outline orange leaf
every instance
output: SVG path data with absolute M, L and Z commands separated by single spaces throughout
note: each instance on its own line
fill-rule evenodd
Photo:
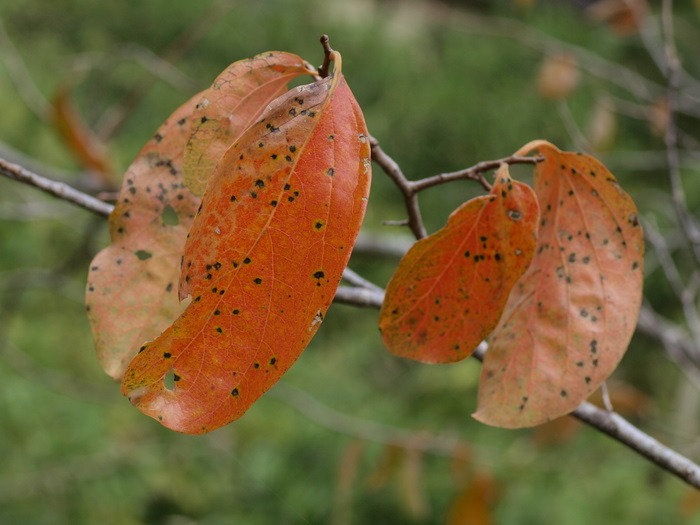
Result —
M 200 213 L 195 220 L 186 243 L 180 293 L 195 297 L 181 317 L 131 362 L 121 389 L 140 410 L 175 431 L 204 434 L 241 416 L 292 365 L 318 329 L 335 294 L 364 216 L 370 180 L 370 149 L 363 116 L 341 73 L 338 59 L 334 77 L 294 89 L 273 102 L 263 116 L 225 153 L 208 185 Z M 171 371 L 174 379 L 171 389 L 164 381 Z
M 535 141 L 522 148 L 518 154 L 538 150 L 545 160 L 536 166 L 535 189 L 540 203 L 541 217 L 537 252 L 528 270 L 513 289 L 499 324 L 492 335 L 482 371 L 476 419 L 495 426 L 510 427 L 533 426 L 568 413 L 589 396 L 613 371 L 622 357 L 635 329 L 642 294 L 643 234 L 638 222 L 636 206 L 605 167 L 591 156 L 561 151 L 545 141 Z
M 177 294 L 180 270 L 180 262 L 187 234 L 200 201 L 183 183 L 183 155 L 194 129 L 197 147 L 209 164 L 216 164 L 215 155 L 223 155 L 226 139 L 233 141 L 231 134 L 240 134 L 240 126 L 247 124 L 253 114 L 260 114 L 270 100 L 290 79 L 291 71 L 305 71 L 302 58 L 285 53 L 267 53 L 262 57 L 235 62 L 221 75 L 210 89 L 198 94 L 176 111 L 144 147 L 127 171 L 115 209 L 110 218 L 111 246 L 99 253 L 92 263 L 88 279 L 87 304 L 98 356 L 105 371 L 115 379 L 121 379 L 128 364 L 142 344 L 157 337 L 185 308 L 179 303 Z M 227 118 L 231 124 L 224 130 L 213 128 L 203 134 L 202 127 L 210 116 L 214 123 Z M 205 137 L 214 144 L 207 150 L 204 145 Z M 291 64 L 300 64 L 296 70 Z
M 110 217 L 111 245 L 99 252 L 90 265 L 86 296 L 86 304 L 100 364 L 111 377 L 119 379 L 142 343 L 157 336 L 173 321 L 182 310 L 177 294 L 179 263 L 188 229 L 199 205 L 199 198 L 193 195 L 183 184 L 181 166 L 184 146 L 190 134 L 190 116 L 201 94 L 191 99 L 173 113 L 141 151 L 127 171 L 115 208 Z
M 403 258 L 388 285 L 379 323 L 385 345 L 393 354 L 430 363 L 454 362 L 468 357 L 497 323 L 512 287 L 527 268 L 535 252 L 538 209 L 536 198 L 531 188 L 510 178 L 506 164 L 499 169 L 491 194 L 468 201 L 452 213 L 445 227 L 434 234 L 416 243 Z
M 186 185 L 197 195 L 203 195 L 208 178 L 224 153 L 247 128 L 257 120 L 270 102 L 287 91 L 287 84 L 293 79 L 301 75 L 314 73 L 300 56 L 283 52 L 268 52 L 232 64 L 220 74 L 198 104 L 193 114 L 193 133 L 186 147 L 184 157 L 184 177 Z

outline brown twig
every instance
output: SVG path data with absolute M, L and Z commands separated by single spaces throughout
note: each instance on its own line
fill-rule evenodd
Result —
M 48 179 L 17 165 L 0 158 L 0 174 L 15 180 L 35 187 L 58 198 L 74 204 L 99 215 L 107 217 L 111 213 L 113 206 L 109 204 L 77 190 L 66 184 Z
M 491 191 L 491 184 L 484 178 L 484 173 L 497 169 L 502 164 L 536 164 L 543 159 L 539 156 L 528 157 L 518 156 L 511 156 L 496 160 L 482 161 L 471 167 L 453 172 L 439 174 L 414 181 L 410 181 L 404 174 L 397 162 L 382 149 L 377 139 L 370 137 L 370 142 L 373 161 L 381 167 L 384 172 L 388 175 L 403 195 L 408 217 L 405 224 L 410 228 L 416 239 L 422 239 L 428 235 L 422 220 L 418 199 L 419 192 L 431 187 L 458 180 L 473 180 L 477 182 L 487 191 Z
M 639 454 L 663 469 L 675 475 L 693 487 L 700 488 L 700 466 L 652 438 L 617 414 L 600 409 L 585 401 L 570 414 L 575 417 L 634 450 Z M 106 217 L 111 212 L 112 206 L 61 183 L 48 180 L 17 166 L 0 159 L 0 173 L 19 181 L 32 185 L 57 197 Z M 347 287 L 340 286 L 334 299 L 338 302 L 364 307 L 380 308 L 384 299 L 383 291 L 370 288 Z M 475 358 L 482 360 L 487 348 L 486 343 L 482 342 L 474 353 Z M 391 161 L 400 174 L 400 169 L 396 163 Z
M 392 180 L 403 194 L 408 215 L 408 219 L 407 224 L 416 238 L 421 239 L 427 236 L 427 231 L 423 223 L 419 206 L 416 192 L 412 189 L 411 184 L 405 176 L 397 163 L 387 154 L 383 151 L 378 142 L 374 137 L 370 137 L 370 141 L 373 161 L 379 165 L 383 170 Z
M 335 52 L 330 45 L 330 40 L 328 35 L 325 34 L 320 37 L 320 43 L 322 44 L 324 51 L 324 59 L 322 65 L 318 69 L 318 76 L 321 78 L 326 78 L 330 73 L 330 64 L 334 59 L 333 57 Z
M 514 155 L 497 160 L 483 161 L 465 169 L 447 173 L 440 174 L 415 181 L 409 182 L 410 186 L 414 192 L 418 192 L 433 186 L 458 180 L 473 180 L 477 182 L 487 191 L 491 191 L 491 185 L 482 174 L 496 169 L 502 164 L 514 165 L 515 164 L 528 164 L 535 165 L 544 159 L 540 155 L 530 157 Z

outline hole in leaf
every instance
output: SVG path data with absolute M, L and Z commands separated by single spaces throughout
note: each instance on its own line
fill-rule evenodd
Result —
M 139 260 L 146 260 L 152 257 L 152 253 L 145 250 L 136 250 L 135 254 Z
M 163 378 L 163 384 L 166 389 L 171 391 L 175 389 L 175 383 L 176 383 L 175 379 L 176 375 L 173 368 L 170 368 Z
M 172 226 L 177 226 L 179 223 L 179 218 L 177 213 L 173 207 L 168 204 L 163 210 L 161 217 L 163 225 Z

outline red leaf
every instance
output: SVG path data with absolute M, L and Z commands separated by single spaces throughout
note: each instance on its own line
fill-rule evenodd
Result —
M 193 114 L 193 133 L 185 149 L 184 162 L 184 176 L 186 185 L 197 195 L 203 195 L 207 181 L 217 163 L 224 153 L 246 129 L 258 119 L 269 103 L 287 91 L 287 84 L 296 77 L 314 73 L 300 56 L 283 52 L 267 52 L 252 58 L 235 62 L 219 75 L 205 95 L 199 102 Z
M 512 287 L 529 265 L 535 250 L 538 213 L 537 201 L 533 190 L 525 184 L 511 180 L 505 163 L 499 170 L 491 193 L 468 201 L 451 214 L 445 227 L 434 234 L 416 243 L 403 258 L 389 284 L 380 317 L 379 325 L 385 345 L 394 354 L 430 363 L 454 362 L 469 356 L 498 321 Z
M 190 115 L 201 94 L 191 99 L 172 114 L 140 152 L 126 173 L 115 208 L 110 217 L 111 245 L 98 253 L 91 263 L 87 282 L 86 303 L 99 360 L 106 373 L 119 380 L 128 364 L 144 341 L 151 340 L 163 331 L 183 309 L 177 297 L 178 269 L 186 235 L 199 204 L 199 198 L 193 195 L 183 184 L 181 166 L 184 146 L 190 134 Z
M 545 141 L 535 141 L 522 148 L 518 154 L 538 150 L 545 160 L 536 166 L 535 189 L 540 203 L 541 217 L 537 252 L 530 267 L 514 288 L 499 324 L 492 335 L 482 371 L 477 412 L 473 416 L 488 424 L 505 427 L 533 426 L 568 413 L 589 396 L 613 371 L 622 357 L 635 329 L 642 293 L 643 234 L 637 220 L 637 210 L 632 200 L 620 187 L 613 176 L 600 162 L 589 156 L 561 151 Z
M 181 289 L 195 297 L 180 318 L 131 362 L 121 389 L 140 410 L 173 430 L 194 434 L 211 431 L 241 416 L 293 364 L 317 330 L 336 291 L 363 218 L 370 182 L 370 151 L 365 124 L 359 108 L 338 68 L 332 78 L 294 89 L 271 104 L 263 119 L 254 125 L 226 152 L 206 190 L 201 213 L 195 219 L 185 251 Z M 175 380 L 172 388 L 167 388 L 164 379 L 171 370 Z

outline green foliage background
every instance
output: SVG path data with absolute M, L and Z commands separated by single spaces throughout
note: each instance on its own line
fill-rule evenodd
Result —
M 0 523 L 42 525 L 88 523 L 151 524 L 407 524 L 445 524 L 450 506 L 474 472 L 488 472 L 499 486 L 492 502 L 495 522 L 505 524 L 700 524 L 700 517 L 680 513 L 687 487 L 613 441 L 585 428 L 570 440 L 540 446 L 534 430 L 508 431 L 486 427 L 472 420 L 480 366 L 471 360 L 447 367 L 418 365 L 389 356 L 378 338 L 375 312 L 335 304 L 315 340 L 276 390 L 265 396 L 239 421 L 210 435 L 195 437 L 174 434 L 134 410 L 96 363 L 82 299 L 89 259 L 107 242 L 105 221 L 5 179 L 0 179 L 0 449 Z M 454 2 L 454 13 L 433 2 L 356 0 L 236 2 L 37 0 L 2 0 L 0 14 L 6 30 L 41 92 L 49 98 L 59 86 L 72 86 L 76 102 L 89 124 L 97 126 L 105 112 L 139 84 L 144 95 L 108 148 L 121 173 L 163 119 L 192 93 L 206 86 L 230 62 L 272 49 L 289 50 L 319 64 L 322 55 L 317 36 L 327 32 L 343 57 L 346 76 L 363 109 L 371 132 L 412 178 L 463 168 L 481 160 L 503 157 L 534 138 L 545 138 L 565 149 L 574 147 L 555 104 L 537 96 L 533 79 L 544 52 L 511 37 L 488 35 L 488 23 L 460 18 L 467 12 L 483 17 L 514 17 L 522 26 L 574 44 L 658 78 L 635 37 L 620 38 L 603 25 L 591 23 L 567 3 L 543 2 L 519 11 L 511 2 Z M 471 450 L 464 477 L 454 476 L 455 460 L 448 455 L 425 453 L 417 480 L 426 500 L 422 504 L 404 468 L 377 470 L 387 445 L 333 430 L 333 417 L 312 418 L 313 400 L 349 416 L 415 431 L 417 441 L 428 435 L 464 441 Z M 615 378 L 630 382 L 653 399 L 653 408 L 634 420 L 648 432 L 698 458 L 697 437 L 679 434 L 673 419 L 681 375 L 657 344 L 637 337 Z M 0 59 L 0 143 L 58 171 L 70 184 L 85 185 L 78 168 L 52 128 L 28 110 Z M 664 204 L 665 179 L 662 171 L 632 171 L 611 150 L 607 162 L 647 216 Z M 387 177 L 376 169 L 365 230 L 394 238 L 407 232 L 382 226 L 382 220 L 403 218 L 403 204 Z M 192 45 L 172 62 L 184 80 L 175 88 L 126 56 L 148 51 L 160 55 L 189 34 L 207 12 L 216 10 Z M 480 191 L 474 184 L 461 183 L 428 191 L 421 200 L 429 230 L 438 229 L 453 208 Z M 614 151 L 660 150 L 664 145 L 639 121 L 622 119 Z M 574 119 L 585 126 L 597 96 L 613 88 L 603 80 L 584 76 L 578 90 L 566 101 Z M 359 254 L 351 265 L 383 286 L 397 260 Z M 668 288 L 652 265 L 647 286 L 654 293 L 656 307 L 673 316 Z M 342 460 L 356 441 L 363 447 L 348 497 L 339 487 L 352 476 Z M 687 42 L 698 30 L 698 13 L 686 5 L 678 41 Z M 698 207 L 698 180 L 687 184 L 691 210 Z M 364 432 L 364 423 L 355 421 L 355 434 Z M 301 390 L 314 399 L 292 397 Z

